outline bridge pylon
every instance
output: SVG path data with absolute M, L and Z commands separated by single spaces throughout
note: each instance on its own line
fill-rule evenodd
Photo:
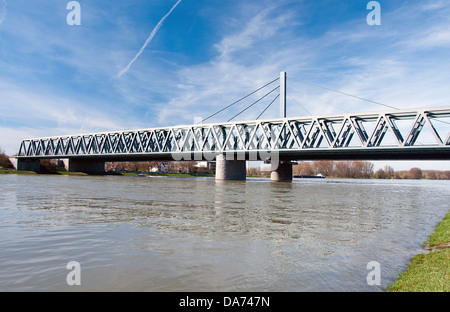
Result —
M 224 154 L 220 154 L 216 156 L 216 175 L 215 180 L 246 180 L 246 160 L 241 160 L 236 156 Z

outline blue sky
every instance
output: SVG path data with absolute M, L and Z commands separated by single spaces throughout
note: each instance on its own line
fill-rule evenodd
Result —
M 286 71 L 288 76 L 287 116 L 381 110 L 386 108 L 302 83 L 307 81 L 399 108 L 448 106 L 450 101 L 450 6 L 443 0 L 423 1 L 381 0 L 381 26 L 369 26 L 365 20 L 369 12 L 366 0 L 285 1 L 263 0 L 181 0 L 160 25 L 152 39 L 126 71 L 127 66 L 136 56 L 159 22 L 177 4 L 176 0 L 133 0 L 129 1 L 81 0 L 81 25 L 68 26 L 66 18 L 69 13 L 66 0 L 27 1 L 23 0 L 0 0 L 0 147 L 9 154 L 15 154 L 23 138 L 191 124 L 198 117 L 206 117 L 279 76 L 280 71 Z M 211 121 L 225 121 L 242 108 L 237 107 L 214 117 Z M 241 115 L 241 119 L 253 119 L 264 109 L 264 104 Z M 448 162 L 421 165 L 450 171 Z M 278 117 L 278 107 L 274 106 L 265 113 L 264 118 Z

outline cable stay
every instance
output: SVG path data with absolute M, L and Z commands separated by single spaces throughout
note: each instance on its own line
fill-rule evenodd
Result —
M 401 110 L 399 108 L 388 105 L 378 102 L 368 99 L 367 99 L 357 96 L 343 92 L 326 87 L 313 83 L 301 80 L 295 79 L 293 79 L 299 82 L 324 89 L 341 94 L 359 99 L 365 101 L 369 102 L 386 107 L 397 110 Z M 438 122 L 446 124 L 450 124 L 450 123 L 442 120 L 435 120 Z
M 375 101 L 351 94 L 347 93 L 337 90 L 303 80 L 293 79 L 294 80 L 306 84 L 327 90 L 344 95 L 375 104 L 397 110 L 400 108 L 395 107 Z M 277 81 L 281 78 L 276 78 L 261 87 L 230 104 L 216 112 L 212 114 L 203 120 L 198 123 L 201 123 L 213 117 L 227 109 L 233 106 L 254 94 Z M 229 122 L 265 98 L 276 90 L 280 88 L 280 86 L 278 86 L 269 92 L 230 118 L 227 122 Z M 256 119 L 257 121 L 267 110 L 280 96 L 280 94 L 278 94 L 264 109 L 258 116 Z M 310 111 L 308 110 L 302 105 L 297 101 L 288 95 L 288 98 L 292 100 L 298 104 L 304 110 L 310 115 L 312 115 Z M 450 123 L 440 120 L 436 121 L 443 123 L 448 124 Z
M 400 109 L 389 105 L 387 105 L 382 103 L 367 99 L 357 96 L 347 93 L 336 90 L 326 87 L 313 83 L 301 80 L 294 79 L 296 80 L 296 81 L 307 84 L 313 86 L 328 90 L 334 92 L 344 95 L 359 99 L 365 101 L 369 102 L 386 107 L 397 110 L 399 110 Z
M 276 99 L 280 97 L 280 94 L 278 94 L 269 104 L 258 116 L 256 119 L 257 120 L 261 117 L 268 108 L 274 103 Z
M 287 97 L 292 100 L 296 103 L 304 110 L 310 115 L 312 116 L 311 112 L 308 111 L 305 107 L 292 97 L 288 95 Z
M 236 104 L 254 94 L 262 89 L 279 80 L 281 78 L 277 78 L 273 80 L 261 87 L 247 95 L 232 103 L 225 107 L 213 114 L 209 116 L 200 122 L 198 123 L 201 123 L 209 119 L 225 110 L 230 107 Z M 235 115 L 232 119 L 235 117 L 236 117 Z M 273 91 L 272 89 L 271 93 Z
M 277 87 L 273 89 L 262 97 L 248 106 L 237 114 L 235 115 L 226 122 L 230 122 L 233 119 L 238 116 L 245 111 L 256 104 L 263 99 L 276 90 L 280 88 L 278 85 Z

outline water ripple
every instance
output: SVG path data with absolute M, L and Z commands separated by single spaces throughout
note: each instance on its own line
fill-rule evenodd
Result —
M 245 182 L 217 182 L 213 179 L 147 179 L 127 177 L 29 176 L 3 175 L 0 179 L 0 211 L 2 215 L 0 222 L 0 290 L 5 291 L 73 291 L 77 290 L 152 291 L 380 291 L 385 289 L 405 267 L 408 258 L 420 251 L 421 245 L 448 210 L 449 182 L 411 181 L 345 180 L 295 181 L 291 183 L 275 183 L 262 179 L 250 179 Z M 366 284 L 367 262 L 376 260 L 381 264 L 383 272 L 382 285 L 374 287 Z M 78 261 L 82 268 L 82 285 L 79 289 L 68 286 L 66 282 L 68 261 Z

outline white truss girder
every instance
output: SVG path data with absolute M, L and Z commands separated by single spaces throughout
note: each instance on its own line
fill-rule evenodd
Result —
M 264 151 L 300 153 L 307 150 L 334 150 L 357 149 L 371 150 L 384 146 L 401 149 L 420 147 L 446 150 L 450 149 L 450 133 L 449 128 L 450 106 L 444 107 L 404 110 L 398 110 L 351 114 L 330 115 L 263 120 L 204 124 L 109 132 L 30 139 L 23 140 L 20 146 L 18 157 L 57 158 L 83 156 L 142 155 L 211 152 L 215 153 Z M 422 136 L 425 128 L 431 141 L 419 142 L 418 138 Z M 409 123 L 406 130 L 399 127 L 397 122 Z M 387 142 L 386 135 L 390 133 L 391 141 Z M 436 128 L 437 122 L 442 127 Z

